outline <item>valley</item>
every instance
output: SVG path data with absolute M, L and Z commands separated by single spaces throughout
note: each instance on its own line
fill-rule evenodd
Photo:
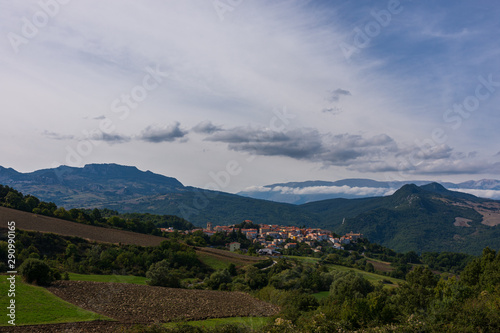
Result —
M 204 226 L 208 222 L 223 225 L 229 225 L 249 219 L 260 224 L 275 224 L 323 228 L 342 234 L 352 231 L 363 233 L 370 240 L 401 251 L 462 251 L 478 255 L 485 246 L 495 247 L 500 241 L 498 226 L 500 219 L 500 202 L 450 190 L 440 184 L 418 181 L 420 185 L 396 183 L 401 186 L 388 195 L 350 199 L 340 198 L 315 201 L 297 205 L 252 198 L 223 192 L 210 191 L 182 185 L 174 178 L 115 164 L 92 164 L 82 168 L 60 167 L 23 174 L 11 169 L 0 168 L 0 180 L 20 191 L 37 196 L 65 208 L 110 209 L 123 213 L 143 213 L 178 216 L 198 226 Z M 388 188 L 392 184 L 360 179 L 337 181 L 335 186 L 382 187 Z M 494 181 L 466 182 L 455 186 L 485 186 L 494 190 L 498 184 Z M 284 186 L 328 186 L 332 184 L 323 182 L 277 184 Z

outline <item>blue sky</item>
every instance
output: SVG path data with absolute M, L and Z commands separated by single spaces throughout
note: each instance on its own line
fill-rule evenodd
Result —
M 354 177 L 387 180 L 427 179 L 457 182 L 470 179 L 499 178 L 500 164 L 499 129 L 500 81 L 500 5 L 493 1 L 254 1 L 113 1 L 43 0 L 39 1 L 0 1 L 0 77 L 2 121 L 0 165 L 25 172 L 62 165 L 82 166 L 89 163 L 119 163 L 175 177 L 187 185 L 202 187 L 215 184 L 224 191 L 235 192 L 248 187 L 288 181 L 331 180 Z

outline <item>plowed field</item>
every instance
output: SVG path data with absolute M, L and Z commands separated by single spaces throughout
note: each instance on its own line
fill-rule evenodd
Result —
M 71 236 L 80 237 L 88 240 L 100 242 L 130 244 L 144 246 L 158 246 L 165 238 L 157 236 L 143 234 L 122 230 L 98 227 L 59 219 L 20 211 L 4 207 L 0 207 L 0 227 L 6 227 L 8 221 L 16 221 L 16 229 L 53 233 L 65 236 Z
M 59 297 L 82 308 L 110 317 L 124 323 L 143 323 L 164 322 L 178 320 L 201 320 L 211 318 L 259 316 L 269 316 L 277 313 L 279 309 L 273 305 L 256 299 L 247 294 L 240 292 L 227 292 L 203 290 L 194 290 L 167 288 L 143 285 L 80 281 L 57 281 L 47 289 Z

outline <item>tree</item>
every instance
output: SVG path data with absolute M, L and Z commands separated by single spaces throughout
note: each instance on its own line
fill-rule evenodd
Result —
M 25 281 L 29 283 L 33 283 L 39 285 L 47 285 L 54 281 L 55 277 L 55 272 L 50 268 L 48 264 L 41 260 L 31 258 L 24 261 L 22 265 L 19 268 L 20 273 Z
M 30 212 L 40 204 L 40 200 L 37 198 L 31 195 L 27 195 L 26 197 L 25 195 L 25 202 Z
M 461 275 L 461 280 L 469 286 L 477 287 L 482 290 L 486 290 L 490 292 L 494 291 L 500 283 L 500 252 L 497 254 L 492 250 L 486 247 L 483 252 L 481 257 L 475 259 L 467 265 Z
M 411 314 L 421 310 L 426 311 L 430 303 L 434 297 L 434 289 L 437 284 L 437 279 L 434 275 L 428 268 L 424 268 L 421 266 L 416 266 L 412 271 L 407 274 L 405 283 L 401 284 L 397 291 L 397 302 L 401 310 L 407 314 Z
M 425 287 L 431 289 L 435 287 L 437 283 L 437 279 L 436 277 L 429 268 L 420 266 L 416 266 L 412 271 L 407 274 L 406 280 L 412 287 L 419 286 Z
M 77 247 L 73 244 L 69 242 L 66 248 L 65 253 L 65 257 L 67 258 L 74 257 L 76 256 L 78 252 Z
M 232 282 L 231 275 L 228 269 L 225 269 L 214 272 L 207 281 L 206 283 L 208 287 L 209 287 L 213 290 L 221 289 L 225 289 L 224 286 L 225 285 Z
M 54 216 L 63 219 L 68 220 L 72 220 L 72 216 L 71 215 L 65 208 L 61 207 L 60 207 L 54 211 Z
M 100 222 L 102 218 L 101 212 L 98 210 L 100 209 L 94 208 L 90 216 L 91 216 L 92 219 L 96 222 Z
M 264 287 L 267 283 L 267 275 L 265 271 L 261 271 L 261 270 L 254 266 L 250 266 L 247 270 L 245 274 L 245 280 L 249 287 L 254 290 L 257 289 Z
M 230 263 L 229 268 L 228 266 L 228 270 L 231 275 L 231 276 L 235 276 L 237 275 L 237 271 L 236 267 L 234 263 Z
M 413 251 L 410 251 L 403 255 L 400 261 L 402 263 L 400 264 L 412 263 L 416 264 L 420 263 L 420 259 L 417 253 Z
M 151 265 L 149 270 L 146 272 L 146 276 L 149 280 L 146 282 L 150 285 L 155 286 L 159 286 L 175 288 L 180 288 L 180 281 L 179 277 L 169 266 L 169 262 L 166 260 L 162 260 Z
M 33 210 L 34 213 L 40 214 L 48 216 L 53 216 L 54 211 L 58 208 L 57 207 L 54 203 L 50 202 L 49 203 L 45 202 L 40 202 L 38 206 L 38 207 Z
M 373 285 L 361 275 L 351 271 L 349 272 L 338 272 L 334 279 L 330 289 L 330 295 L 342 302 L 348 298 L 359 298 L 366 297 L 367 294 L 373 291 Z
M 23 200 L 22 196 L 19 192 L 15 191 L 10 191 L 5 197 L 5 202 L 7 207 L 13 208 L 18 210 L 23 202 Z
M 301 318 L 302 312 L 307 312 L 315 310 L 318 306 L 318 303 L 315 297 L 311 295 L 302 293 L 298 291 L 290 291 L 292 292 L 287 292 L 284 298 L 282 306 L 282 310 L 281 315 L 286 319 L 290 320 L 294 323 L 300 322 L 299 318 Z

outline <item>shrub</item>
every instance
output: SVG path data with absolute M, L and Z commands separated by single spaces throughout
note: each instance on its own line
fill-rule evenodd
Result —
M 55 273 L 48 264 L 41 260 L 33 258 L 28 258 L 30 259 L 25 260 L 19 268 L 20 273 L 25 281 L 29 283 L 33 283 L 39 285 L 47 285 L 56 279 Z
M 178 274 L 172 270 L 169 266 L 169 262 L 166 260 L 162 260 L 151 265 L 149 270 L 146 273 L 146 277 L 150 279 L 146 282 L 150 285 L 155 286 L 159 286 L 175 288 L 180 288 L 180 280 Z
M 330 289 L 330 295 L 342 302 L 347 298 L 359 298 L 366 297 L 367 294 L 373 291 L 373 287 L 369 281 L 365 279 L 362 275 L 350 271 L 348 272 L 338 272 L 335 277 Z
M 214 272 L 206 282 L 206 285 L 213 290 L 215 290 L 219 289 L 224 290 L 227 288 L 227 284 L 230 284 L 232 281 L 231 275 L 227 269 L 225 269 Z

